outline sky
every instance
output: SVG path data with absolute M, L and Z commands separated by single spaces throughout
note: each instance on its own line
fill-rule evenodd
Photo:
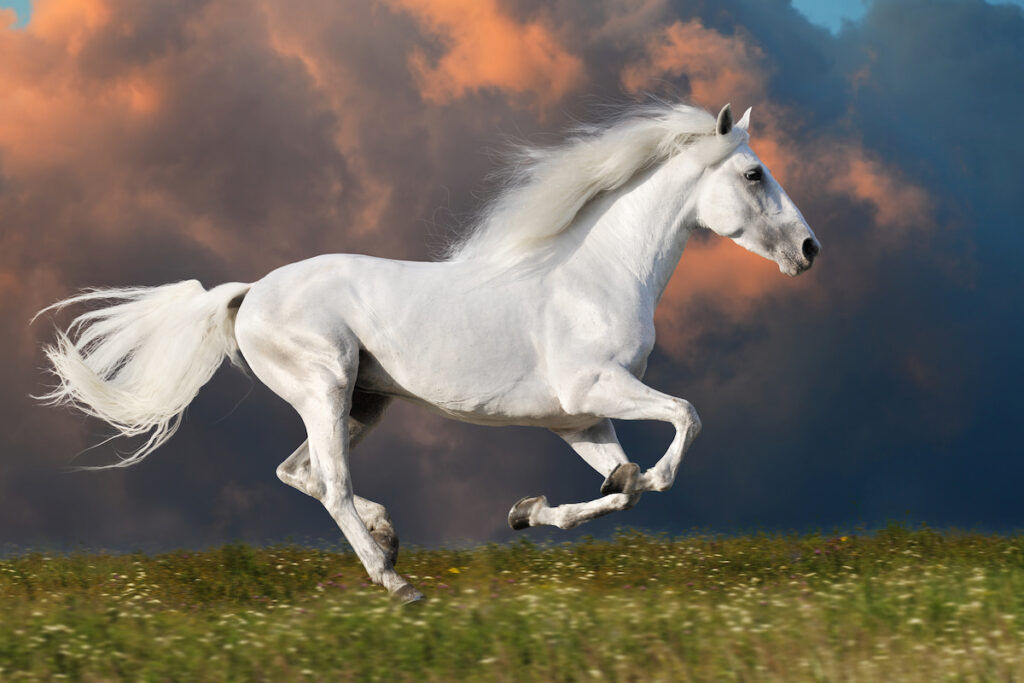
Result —
M 835 34 L 842 30 L 844 22 L 859 23 L 867 12 L 871 4 L 870 0 L 793 0 L 792 5 L 811 22 L 828 29 Z M 987 0 L 992 4 L 1008 4 L 1020 6 L 1024 6 L 1024 0 Z
M 311 0 L 299 4 L 273 0 L 48 0 L 34 3 L 26 25 L 0 9 L 0 391 L 0 545 L 160 550 L 241 541 L 336 539 L 340 536 L 320 504 L 277 481 L 274 468 L 305 438 L 295 412 L 251 377 L 225 366 L 197 397 L 176 437 L 138 466 L 112 472 L 68 472 L 67 465 L 112 462 L 116 444 L 84 450 L 106 435 L 102 423 L 31 401 L 48 382 L 40 349 L 66 317 L 27 322 L 42 307 L 87 286 L 154 285 L 196 277 L 206 284 L 256 280 L 281 265 L 331 251 L 426 260 L 484 204 L 509 139 L 551 144 L 574 121 L 600 119 L 604 107 L 657 95 L 711 109 L 753 107 L 751 145 L 794 199 L 823 245 L 814 269 L 795 279 L 726 240 L 698 234 L 687 248 L 656 315 L 658 338 L 645 381 L 694 403 L 704 424 L 671 492 L 646 494 L 636 507 L 569 532 L 530 529 L 531 538 L 565 540 L 631 526 L 672 533 L 874 528 L 892 521 L 1003 531 L 1024 528 L 1024 467 L 1017 435 L 1023 400 L 1020 195 L 1024 99 L 1024 12 L 1019 5 L 969 0 L 873 0 L 830 15 L 788 0 Z M 388 506 L 403 542 L 429 546 L 509 540 L 506 512 L 522 496 L 545 494 L 553 504 L 595 498 L 602 480 L 553 435 L 537 429 L 468 427 L 400 403 L 351 457 L 356 492 Z M 672 430 L 660 423 L 616 424 L 630 459 L 650 467 L 667 447 Z
M 793 6 L 810 21 L 826 28 L 835 34 L 840 30 L 844 21 L 858 22 L 867 11 L 868 3 L 863 0 L 834 0 L 830 1 L 812 0 L 793 0 Z

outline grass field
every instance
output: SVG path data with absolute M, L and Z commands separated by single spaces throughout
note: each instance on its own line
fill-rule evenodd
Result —
M 525 542 L 463 550 L 404 550 L 397 566 L 430 598 L 426 603 L 403 608 L 393 604 L 382 590 L 368 584 L 353 555 L 305 548 L 229 545 L 216 550 L 158 555 L 26 554 L 0 561 L 0 679 L 149 680 L 610 680 L 614 681 L 699 680 L 869 681 L 1024 680 L 1024 537 L 947 533 L 891 527 L 871 535 L 843 536 L 656 537 L 625 532 L 614 539 L 544 547 Z

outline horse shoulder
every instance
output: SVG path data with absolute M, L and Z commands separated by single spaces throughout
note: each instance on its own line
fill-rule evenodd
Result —
M 639 377 L 645 373 L 648 358 L 654 346 L 655 336 L 652 306 L 640 295 L 626 287 L 589 288 L 585 291 L 569 287 L 554 297 L 545 309 L 543 354 L 549 381 L 565 412 L 569 414 L 578 413 L 585 398 L 605 373 L 626 370 Z

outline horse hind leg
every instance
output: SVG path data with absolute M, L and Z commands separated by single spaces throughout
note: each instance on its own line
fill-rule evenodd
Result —
M 359 496 L 355 496 L 355 506 L 360 518 L 377 544 L 384 552 L 392 566 L 397 564 L 400 543 L 390 516 L 385 507 L 381 504 Z
M 421 600 L 423 596 L 395 571 L 385 552 L 377 543 L 359 516 L 353 491 L 348 459 L 350 431 L 348 418 L 352 405 L 359 360 L 359 342 L 351 332 L 305 326 L 294 336 L 276 330 L 268 331 L 255 324 L 251 327 L 236 327 L 236 336 L 243 354 L 255 374 L 272 390 L 291 404 L 300 415 L 308 435 L 309 479 L 318 498 L 330 514 L 359 558 L 372 582 L 383 586 L 401 602 Z M 292 464 L 302 460 L 300 454 L 295 459 Z
M 389 514 L 383 505 L 355 494 L 354 501 L 360 518 L 378 545 L 385 553 L 392 565 L 397 563 L 400 542 Z M 277 469 L 277 475 L 281 481 L 314 498 L 320 499 L 320 481 L 313 478 L 311 472 L 308 440 L 298 447 Z
M 349 439 L 349 447 L 350 451 L 360 444 L 369 432 L 379 423 L 391 401 L 390 397 L 364 392 L 357 389 L 353 391 L 352 404 L 348 417 Z M 282 482 L 315 498 L 319 498 L 318 483 L 311 476 L 308 440 L 302 443 L 290 456 L 277 467 L 276 474 Z
M 309 436 L 311 471 L 320 478 L 324 494 L 321 501 L 338 525 L 374 583 L 380 584 L 404 603 L 422 599 L 422 595 L 395 571 L 390 561 L 359 516 L 354 496 L 348 463 L 348 412 L 351 390 L 344 386 L 345 378 L 339 377 L 336 381 L 342 386 L 331 386 L 334 382 L 325 382 L 318 393 L 321 399 L 317 401 L 304 401 L 299 410 Z
M 356 495 L 354 500 L 358 514 L 374 539 L 385 553 L 392 565 L 397 563 L 400 542 L 389 514 L 383 505 Z M 361 392 L 355 389 L 348 419 L 349 431 L 349 449 L 355 448 L 380 420 L 390 402 L 389 397 Z M 277 468 L 277 476 L 283 482 L 319 500 L 321 483 L 312 477 L 309 448 L 306 440 Z

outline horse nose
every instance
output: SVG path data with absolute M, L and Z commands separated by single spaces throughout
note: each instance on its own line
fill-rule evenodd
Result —
M 809 265 L 812 264 L 820 250 L 820 246 L 814 238 L 806 238 L 802 245 L 802 252 L 807 260 Z

